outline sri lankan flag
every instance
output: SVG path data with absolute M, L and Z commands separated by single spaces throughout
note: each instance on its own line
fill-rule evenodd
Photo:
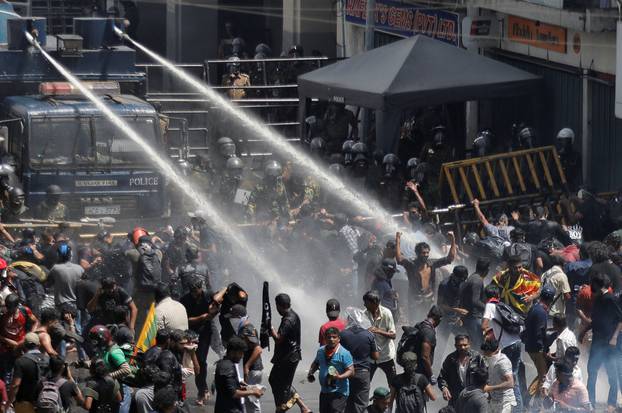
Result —
M 156 343 L 157 323 L 155 309 L 155 303 L 152 302 L 151 304 L 141 331 L 135 346 L 134 353 L 134 358 L 140 352 L 144 353 L 145 352 Z
M 502 271 L 493 277 L 493 282 L 499 286 L 501 290 L 501 300 L 523 314 L 526 314 L 531 304 L 523 301 L 524 297 L 532 296 L 538 292 L 541 286 L 541 280 L 537 275 L 525 269 L 521 269 L 521 274 L 514 285 L 510 285 L 510 276 L 507 270 Z

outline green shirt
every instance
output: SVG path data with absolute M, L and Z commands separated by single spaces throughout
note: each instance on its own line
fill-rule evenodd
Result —
M 104 355 L 103 359 L 106 366 L 110 371 L 114 371 L 119 369 L 123 363 L 127 363 L 123 350 L 115 343 Z

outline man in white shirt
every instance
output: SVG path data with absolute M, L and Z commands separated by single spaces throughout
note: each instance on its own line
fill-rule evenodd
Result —
M 565 263 L 562 257 L 553 255 L 550 258 L 553 264 L 553 266 L 547 271 L 543 273 L 541 278 L 543 287 L 548 285 L 555 290 L 555 296 L 554 301 L 549 310 L 549 314 L 553 316 L 557 314 L 565 314 L 565 302 L 570 299 L 571 295 L 570 294 L 571 290 L 567 276 L 562 269 Z
M 376 344 L 380 357 L 371 364 L 370 381 L 372 380 L 375 372 L 378 368 L 383 370 L 387 378 L 388 384 L 392 383 L 393 379 L 396 375 L 396 368 L 395 364 L 396 350 L 394 341 L 396 337 L 396 329 L 392 315 L 390 310 L 380 305 L 380 295 L 375 291 L 368 291 L 363 298 L 364 304 L 366 309 L 365 313 L 372 325 L 369 331 L 374 334 Z
M 511 413 L 514 406 L 517 405 L 513 390 L 514 384 L 512 365 L 507 356 L 500 352 L 498 340 L 489 337 L 482 345 L 481 349 L 487 361 L 489 377 L 488 385 L 484 386 L 484 392 L 489 393 L 490 397 L 489 406 L 489 411 L 497 413 Z
M 174 300 L 170 297 L 170 289 L 167 284 L 160 282 L 155 286 L 155 310 L 158 329 L 167 328 L 175 331 L 176 329 L 184 331 L 188 329 L 188 318 L 186 309 L 181 303 Z
M 489 284 L 485 289 L 486 304 L 482 320 L 482 329 L 485 337 L 489 339 L 493 338 L 499 342 L 499 346 L 501 353 L 505 354 L 511 363 L 513 376 L 514 389 L 514 394 L 517 405 L 517 411 L 521 411 L 522 407 L 522 401 L 519 383 L 518 382 L 518 373 L 521 362 L 522 343 L 519 334 L 513 334 L 502 328 L 502 320 L 496 306 L 499 302 L 501 292 L 499 288 L 496 284 Z
M 573 377 L 577 380 L 581 382 L 583 381 L 582 373 L 578 363 L 580 356 L 580 352 L 579 348 L 575 346 L 572 346 L 567 348 L 564 354 L 563 359 L 573 367 Z M 555 362 L 550 367 L 545 377 L 542 387 L 543 397 L 549 396 L 551 389 L 552 385 L 556 379 L 556 373 Z
M 569 347 L 578 347 L 576 335 L 567 327 L 567 323 L 565 315 L 557 314 L 553 317 L 553 330 L 557 333 L 557 337 L 550 347 L 549 350 L 549 357 L 552 359 L 561 360 Z

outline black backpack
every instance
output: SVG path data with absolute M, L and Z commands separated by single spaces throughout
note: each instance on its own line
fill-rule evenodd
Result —
M 104 252 L 103 255 L 103 262 L 101 268 L 100 266 L 101 275 L 106 275 L 111 276 L 118 282 L 129 276 L 129 268 L 124 249 L 119 245 L 114 245 L 111 249 Z
M 154 287 L 162 278 L 162 268 L 160 259 L 155 248 L 149 247 L 145 248 L 141 247 L 139 250 L 140 256 L 138 261 L 136 278 L 140 287 L 148 287 L 146 288 Z
M 478 252 L 484 257 L 488 258 L 492 260 L 500 260 L 503 258 L 504 250 L 504 242 L 502 238 L 488 236 L 478 241 L 475 245 Z
M 403 333 L 398 343 L 396 354 L 396 360 L 399 365 L 402 365 L 401 361 L 403 354 L 407 352 L 411 352 L 415 353 L 417 343 L 416 339 L 419 331 L 419 323 L 413 327 L 409 326 L 402 326 Z
M 524 318 L 510 306 L 502 302 L 498 302 L 496 305 L 497 312 L 500 316 L 501 322 L 495 318 L 493 320 L 501 326 L 502 330 L 507 332 L 511 334 L 519 334 L 523 330 L 524 324 Z
M 416 384 L 420 375 L 415 373 L 415 376 L 411 382 L 399 388 L 396 395 L 396 413 L 424 413 L 426 410 L 426 404 L 422 389 Z
M 533 258 L 532 249 L 530 245 L 526 243 L 521 242 L 517 242 L 508 247 L 505 253 L 506 257 L 516 255 L 520 256 L 523 267 L 531 270 L 533 266 Z

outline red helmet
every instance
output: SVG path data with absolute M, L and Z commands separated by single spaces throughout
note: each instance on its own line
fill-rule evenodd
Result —
M 112 336 L 109 330 L 106 326 L 102 325 L 95 325 L 89 330 L 88 337 L 89 341 L 96 347 L 103 347 L 107 345 L 112 341 Z
M 0 278 L 6 278 L 7 276 L 7 269 L 8 265 L 6 261 L 4 259 L 0 258 Z
M 132 230 L 131 237 L 132 241 L 134 245 L 138 245 L 140 238 L 144 236 L 148 236 L 149 235 L 147 231 L 143 228 L 141 227 L 137 227 Z

